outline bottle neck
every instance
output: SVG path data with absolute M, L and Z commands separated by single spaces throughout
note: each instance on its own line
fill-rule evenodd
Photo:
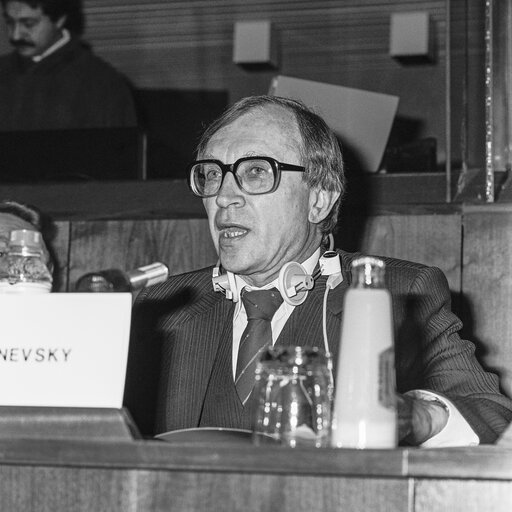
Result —
M 14 256 L 33 257 L 42 258 L 43 256 L 41 251 L 34 248 L 23 246 L 14 246 L 9 248 L 8 254 Z

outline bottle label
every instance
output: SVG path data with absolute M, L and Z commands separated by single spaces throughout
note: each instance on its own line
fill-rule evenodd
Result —
M 396 409 L 395 377 L 394 352 L 393 347 L 389 347 L 379 355 L 379 401 L 382 406 L 391 409 Z

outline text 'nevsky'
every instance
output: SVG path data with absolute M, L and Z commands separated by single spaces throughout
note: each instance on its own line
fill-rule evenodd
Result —
M 36 348 L 18 347 L 0 347 L 0 361 L 16 363 L 30 362 L 43 363 L 64 363 L 68 362 L 72 349 L 70 348 L 50 348 L 40 347 Z

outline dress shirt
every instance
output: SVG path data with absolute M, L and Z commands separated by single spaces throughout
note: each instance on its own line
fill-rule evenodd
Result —
M 247 316 L 242 301 L 238 300 L 235 310 L 233 321 L 233 350 L 232 354 L 233 364 L 233 376 L 235 376 L 238 353 L 240 340 L 247 324 Z M 295 307 L 284 301 L 274 315 L 271 322 L 272 336 L 272 342 L 274 344 Z M 239 297 L 243 287 L 249 290 L 268 289 L 273 287 L 278 288 L 278 279 L 275 280 L 260 288 L 249 285 L 245 282 L 241 276 L 235 274 L 235 281 Z M 308 275 L 312 275 L 320 256 L 320 248 L 302 264 Z
M 437 434 L 421 444 L 421 447 L 428 448 L 478 445 L 480 440 L 468 423 L 453 404 L 445 397 L 426 390 L 410 390 L 407 395 L 427 400 L 436 400 L 444 404 L 448 412 L 448 420 L 444 428 Z M 247 324 L 247 316 L 242 301 L 237 301 L 233 319 L 233 345 L 232 349 L 233 379 L 235 375 L 240 339 Z M 277 339 L 280 333 L 296 306 L 291 305 L 284 301 L 274 315 L 271 322 L 273 344 Z M 241 276 L 235 274 L 235 283 L 239 297 L 243 287 L 250 290 L 277 288 L 278 278 L 260 288 L 248 285 Z M 320 247 L 316 252 L 301 264 L 309 275 L 313 274 L 320 256 Z

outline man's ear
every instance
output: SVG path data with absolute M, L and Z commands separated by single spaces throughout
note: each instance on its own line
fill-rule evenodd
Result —
M 309 209 L 308 220 L 314 224 L 318 224 L 324 220 L 328 215 L 339 197 L 340 193 L 336 191 L 330 191 L 319 188 L 311 189 L 309 199 Z

